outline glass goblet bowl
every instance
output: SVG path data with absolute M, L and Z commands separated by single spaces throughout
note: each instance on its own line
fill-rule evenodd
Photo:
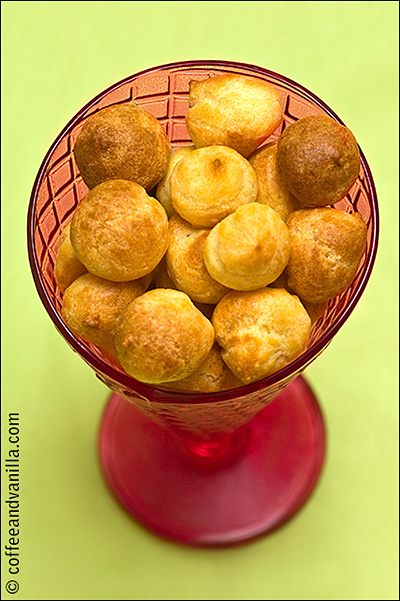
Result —
M 33 187 L 28 214 L 28 249 L 31 268 L 38 293 L 57 330 L 112 392 L 104 411 L 99 434 L 99 457 L 106 484 L 121 506 L 151 531 L 174 541 L 197 546 L 220 546 L 242 543 L 275 529 L 295 514 L 310 496 L 319 479 L 325 452 L 325 430 L 323 417 L 313 392 L 300 374 L 327 346 L 354 309 L 368 281 L 376 256 L 378 231 L 378 208 L 373 178 L 361 148 L 361 170 L 358 178 L 347 195 L 333 206 L 349 213 L 358 212 L 368 226 L 367 246 L 354 280 L 347 290 L 330 301 L 324 313 L 313 325 L 308 346 L 304 353 L 281 370 L 257 382 L 235 389 L 213 393 L 187 393 L 167 391 L 137 381 L 124 372 L 97 348 L 77 338 L 64 322 L 61 313 L 62 295 L 55 281 L 54 266 L 61 231 L 71 221 L 75 208 L 88 191 L 77 169 L 73 153 L 76 138 L 86 120 L 104 107 L 135 101 L 157 118 L 165 129 L 173 149 L 191 143 L 185 123 L 188 106 L 189 82 L 224 73 L 235 73 L 254 77 L 272 84 L 282 96 L 284 112 L 283 123 L 266 142 L 277 139 L 285 127 L 302 117 L 315 114 L 325 114 L 342 123 L 339 117 L 313 93 L 286 77 L 257 66 L 223 61 L 187 61 L 157 67 L 135 74 L 111 86 L 84 106 L 61 131 L 44 158 Z

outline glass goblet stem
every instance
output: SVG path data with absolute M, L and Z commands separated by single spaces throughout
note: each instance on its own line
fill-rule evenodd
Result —
M 251 421 L 233 432 L 212 440 L 203 440 L 181 436 L 175 437 L 175 441 L 179 449 L 188 456 L 193 463 L 206 469 L 219 469 L 229 466 L 239 458 L 244 453 L 250 438 L 252 426 Z

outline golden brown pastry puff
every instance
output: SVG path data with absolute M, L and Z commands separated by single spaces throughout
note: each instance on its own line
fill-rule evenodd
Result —
M 272 142 L 256 150 L 248 159 L 256 173 L 259 185 L 258 190 L 257 202 L 268 205 L 277 212 L 284 222 L 290 213 L 299 207 L 299 202 L 284 186 L 281 180 L 276 164 L 277 142 Z
M 170 179 L 173 171 L 178 162 L 196 148 L 193 144 L 188 146 L 185 146 L 172 151 L 166 173 L 157 186 L 156 193 L 156 197 L 166 210 L 168 217 L 170 217 L 175 213 L 175 209 L 173 207 L 170 190 Z
M 132 301 L 144 292 L 146 285 L 146 278 L 130 282 L 112 282 L 89 273 L 85 273 L 76 279 L 66 290 L 63 297 L 62 314 L 64 321 L 77 337 L 95 345 L 102 349 L 109 357 L 116 358 L 114 343 L 114 331 L 120 314 Z
M 71 243 L 79 259 L 92 274 L 115 281 L 131 281 L 150 273 L 160 261 L 165 253 L 168 245 L 168 218 L 162 205 L 155 199 L 148 196 L 144 188 L 138 184 L 124 180 L 110 180 L 97 186 L 84 197 L 75 210 L 71 225 Z
M 132 302 L 122 315 L 116 333 L 115 340 L 117 355 L 122 366 L 128 374 L 140 381 L 155 384 L 183 379 L 196 370 L 206 358 L 214 343 L 214 330 L 211 323 L 193 304 L 189 297 L 184 292 L 168 289 L 154 289 L 147 292 Z
M 360 169 L 360 156 L 357 142 L 350 130 L 333 119 L 324 115 L 315 115 L 302 118 L 288 126 L 277 141 L 277 167 L 283 183 L 288 190 L 299 199 L 302 207 L 325 206 L 335 203 L 344 197 L 358 177 Z
M 276 212 L 268 206 L 257 203 L 240 206 L 235 212 L 224 219 L 213 228 L 206 239 L 204 250 L 204 259 L 207 270 L 214 279 L 229 288 L 237 290 L 250 290 L 265 286 L 274 281 L 284 270 L 289 260 L 290 252 L 290 241 L 288 229 L 285 224 Z
M 214 311 L 212 320 L 215 330 L 217 343 L 222 347 L 222 357 L 236 377 L 246 384 L 259 380 L 287 365 L 305 350 L 309 339 L 311 320 L 299 299 L 285 290 L 266 287 L 251 291 L 231 291 L 219 302 Z
M 178 163 L 173 171 L 170 182 L 172 203 L 175 210 L 181 217 L 196 227 L 212 227 L 222 219 L 231 213 L 240 205 L 254 202 L 256 198 L 258 189 L 257 177 L 250 163 L 234 150 L 224 146 L 211 146 L 206 148 L 196 149 Z
M 222 359 L 220 347 L 215 343 L 206 358 L 194 373 L 181 380 L 162 384 L 161 388 L 174 391 L 203 393 L 216 392 L 243 386 L 242 382 L 236 378 Z
M 149 190 L 159 182 L 166 172 L 170 154 L 170 146 L 168 138 L 162 126 L 154 116 L 135 103 L 107 107 L 102 109 L 88 118 L 79 134 L 74 147 L 74 154 L 77 165 L 83 180 L 90 189 L 107 180 L 114 179 L 124 179 L 134 181 Z
M 87 271 L 84 265 L 79 260 L 72 246 L 70 239 L 70 223 L 63 230 L 60 236 L 59 245 L 56 256 L 54 270 L 54 274 L 56 282 L 62 293 L 76 279 Z
M 192 300 L 201 303 L 216 304 L 229 289 L 213 279 L 207 270 L 204 262 L 203 253 L 205 242 L 210 231 L 209 229 L 197 229 L 176 214 L 169 220 L 169 246 L 165 256 L 168 273 L 177 288 L 189 295 Z
M 219 144 L 232 147 L 246 157 L 250 155 L 281 123 L 283 119 L 280 95 L 273 86 L 257 78 L 228 73 L 215 76 L 202 81 L 191 81 L 189 89 L 189 110 L 186 117 L 186 123 L 189 135 L 196 147 L 201 147 Z
M 293 212 L 288 219 L 287 225 L 289 229 L 292 249 L 290 259 L 287 267 L 288 285 L 302 300 L 313 304 L 325 302 L 339 294 L 350 285 L 355 275 L 366 246 L 367 234 L 367 227 L 359 214 L 349 214 L 337 209 L 325 208 L 306 209 Z

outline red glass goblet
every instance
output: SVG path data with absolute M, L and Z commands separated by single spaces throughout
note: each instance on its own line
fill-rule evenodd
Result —
M 61 231 L 70 221 L 77 205 L 87 191 L 75 163 L 73 149 L 78 133 L 88 117 L 106 106 L 135 101 L 158 118 L 164 127 L 174 148 L 190 143 L 185 124 L 190 80 L 199 80 L 223 73 L 239 73 L 270 82 L 282 96 L 285 120 L 267 142 L 277 139 L 288 124 L 309 114 L 326 114 L 340 122 L 339 117 L 320 99 L 300 85 L 280 75 L 256 66 L 222 61 L 192 61 L 165 65 L 136 74 L 112 86 L 94 98 L 66 125 L 45 156 L 33 187 L 28 216 L 28 248 L 32 272 L 39 295 L 55 326 L 67 342 L 94 370 L 96 374 L 113 392 L 106 407 L 100 430 L 99 447 L 102 468 L 108 485 L 124 508 L 150 530 L 175 541 L 198 546 L 227 545 L 246 541 L 276 528 L 296 513 L 308 498 L 317 482 L 324 459 L 325 435 L 323 419 L 314 395 L 300 374 L 324 350 L 352 312 L 368 281 L 377 251 L 378 211 L 374 184 L 366 159 L 361 151 L 361 172 L 349 193 L 335 207 L 350 213 L 357 211 L 368 225 L 367 247 L 354 280 L 348 289 L 330 302 L 322 317 L 313 324 L 309 345 L 305 352 L 288 366 L 258 382 L 236 389 L 210 394 L 189 394 L 170 392 L 137 381 L 120 370 L 95 347 L 76 338 L 63 321 L 61 314 L 62 297 L 54 278 L 55 255 Z

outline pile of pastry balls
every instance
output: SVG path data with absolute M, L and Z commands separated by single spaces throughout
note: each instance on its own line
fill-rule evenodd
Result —
M 259 79 L 235 74 L 225 74 L 190 83 L 186 125 L 192 144 L 173 151 L 163 127 L 155 117 L 134 102 L 105 108 L 90 116 L 83 125 L 74 148 L 76 164 L 89 192 L 78 204 L 71 221 L 61 234 L 55 265 L 55 278 L 62 294 L 62 317 L 74 335 L 96 346 L 123 371 L 140 381 L 170 390 L 193 392 L 212 392 L 238 387 L 261 379 L 289 364 L 307 348 L 312 322 L 322 315 L 328 301 L 351 284 L 366 246 L 367 228 L 361 217 L 328 206 L 344 197 L 360 173 L 360 159 L 357 141 L 348 129 L 327 116 L 307 116 L 286 127 L 276 142 L 268 143 L 268 138 L 283 122 L 281 97 L 274 87 Z

